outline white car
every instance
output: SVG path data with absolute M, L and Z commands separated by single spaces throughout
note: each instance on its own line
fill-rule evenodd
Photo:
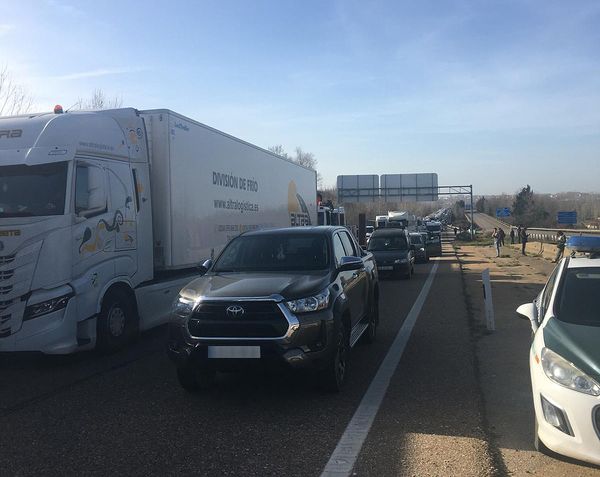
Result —
M 524 304 L 517 309 L 518 314 L 530 320 L 534 331 L 534 337 L 530 352 L 530 367 L 535 414 L 535 446 L 537 450 L 546 453 L 550 450 L 563 455 L 600 465 L 600 237 L 572 237 L 566 246 L 580 254 L 563 258 L 555 268 L 542 291 L 533 303 Z

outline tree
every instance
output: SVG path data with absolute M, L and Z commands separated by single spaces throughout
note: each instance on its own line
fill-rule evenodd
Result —
M 519 224 L 527 226 L 543 226 L 549 217 L 549 213 L 545 208 L 543 204 L 536 204 L 536 198 L 533 190 L 528 183 L 525 188 L 524 186 L 516 195 L 513 204 L 513 214 L 515 219 Z
M 316 171 L 317 161 L 313 153 L 303 151 L 303 149 L 299 146 L 295 148 L 295 156 L 291 156 L 286 152 L 281 144 L 272 146 L 267 149 L 274 153 L 300 165 L 314 170 Z M 317 185 L 321 189 L 323 180 L 321 174 L 317 172 Z
M 21 114 L 29 112 L 33 104 L 33 98 L 24 87 L 16 83 L 13 79 L 7 67 L 5 65 L 0 71 L 0 116 L 8 116 Z
M 486 208 L 486 200 L 484 196 L 481 196 L 476 202 L 475 206 L 475 210 L 478 212 L 485 212 Z
M 91 96 L 86 99 L 79 98 L 73 109 L 86 110 L 95 110 L 114 109 L 122 107 L 123 102 L 122 97 L 118 97 L 108 98 L 102 89 L 97 88 L 93 91 Z

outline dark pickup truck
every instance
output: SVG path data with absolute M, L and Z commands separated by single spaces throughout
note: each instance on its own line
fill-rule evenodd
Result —
M 205 262 L 206 273 L 186 286 L 177 298 L 169 326 L 169 354 L 176 364 L 180 384 L 187 390 L 196 391 L 211 384 L 217 371 L 239 370 L 247 366 L 282 363 L 291 367 L 316 369 L 323 388 L 339 392 L 347 375 L 349 350 L 360 340 L 371 342 L 375 339 L 379 316 L 379 294 L 378 277 L 373 255 L 360 248 L 352 235 L 344 227 L 295 227 L 248 232 L 233 239 L 214 262 Z

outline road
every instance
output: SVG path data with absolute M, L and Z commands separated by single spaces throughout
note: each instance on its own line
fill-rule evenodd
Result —
M 486 214 L 478 212 L 473 214 L 474 221 L 482 230 L 487 232 L 492 230 L 498 227 L 506 228 L 505 225 L 496 219 Z
M 348 385 L 341 394 L 327 394 L 315 387 L 312 375 L 276 371 L 220 375 L 216 387 L 202 394 L 192 395 L 179 388 L 172 364 L 166 358 L 164 328 L 153 329 L 124 351 L 109 356 L 87 353 L 66 357 L 0 356 L 1 391 L 0 396 L 0 459 L 3 475 L 169 475 L 320 476 L 350 423 L 357 419 L 356 413 L 375 376 L 401 329 L 406 333 L 406 324 L 429 276 L 433 279 L 398 365 L 391 368 L 388 382 L 374 390 L 384 393 L 379 407 L 367 408 L 375 417 L 364 441 L 360 443 L 351 475 L 383 476 L 388 475 L 503 475 L 507 473 L 506 458 L 488 421 L 472 317 L 458 260 L 448 243 L 444 243 L 445 256 L 417 266 L 412 280 L 386 280 L 381 282 L 381 321 L 375 345 L 360 345 L 352 349 Z

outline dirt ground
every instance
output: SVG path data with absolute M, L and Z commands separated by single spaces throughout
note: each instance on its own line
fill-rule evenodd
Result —
M 554 265 L 551 261 L 554 257 L 555 246 L 531 242 L 527 247 L 528 256 L 521 256 L 519 245 L 503 247 L 500 258 L 496 258 L 495 249 L 490 245 L 456 244 L 457 254 L 461 264 L 473 335 L 475 341 L 479 375 L 485 403 L 485 417 L 492 440 L 492 447 L 505 466 L 504 473 L 508 475 L 581 476 L 600 476 L 600 469 L 562 458 L 551 458 L 536 452 L 533 447 L 533 435 L 534 415 L 528 364 L 528 354 L 531 342 L 531 329 L 528 321 L 519 318 L 514 311 L 519 305 L 532 301 L 542 288 Z M 481 273 L 486 267 L 490 269 L 496 331 L 492 333 L 486 331 Z

